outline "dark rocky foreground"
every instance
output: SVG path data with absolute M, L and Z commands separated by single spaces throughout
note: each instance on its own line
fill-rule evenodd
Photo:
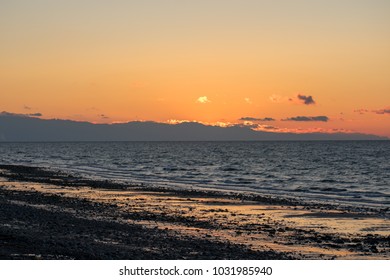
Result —
M 105 181 L 95 181 L 48 169 L 24 166 L 0 165 L 0 259 L 217 259 L 388 259 L 390 255 L 389 208 L 373 209 L 360 207 L 348 208 L 331 205 L 308 204 L 292 199 L 255 195 L 196 190 L 171 189 L 147 186 L 140 184 L 131 185 Z M 351 228 L 346 233 L 343 223 L 348 223 Z M 358 230 L 359 222 L 365 227 Z
M 38 193 L 33 194 L 14 191 L 6 191 L 0 190 L 0 259 L 28 259 L 32 258 L 51 259 L 286 259 L 285 255 L 271 251 L 262 252 L 249 250 L 243 246 L 227 243 L 174 235 L 167 230 L 150 229 L 134 224 L 126 224 L 115 221 L 109 206 L 98 205 L 85 201 L 46 196 Z M 62 211 L 65 207 L 69 211 Z
M 166 229 L 150 228 L 129 222 L 125 223 L 119 220 L 118 212 L 115 204 L 98 203 L 86 200 L 39 193 L 35 191 L 30 192 L 3 189 L 0 182 L 0 259 L 155 259 L 286 259 L 290 257 L 285 254 L 276 252 L 272 250 L 262 251 L 251 250 L 244 246 L 215 240 L 188 236 L 180 236 Z M 48 177 L 46 171 L 41 172 L 34 168 L 24 167 L 3 167 L 9 178 L 26 180 L 26 173 L 31 175 L 30 181 L 38 181 L 38 175 L 45 175 L 41 181 L 51 181 L 56 179 L 55 173 Z M 61 184 L 70 184 L 62 180 Z M 84 182 L 78 182 L 81 186 Z

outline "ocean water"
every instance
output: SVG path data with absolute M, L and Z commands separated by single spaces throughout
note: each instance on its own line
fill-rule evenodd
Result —
M 70 143 L 0 143 L 0 163 L 48 167 L 95 179 L 106 179 L 124 182 L 138 182 L 159 186 L 172 186 L 184 188 L 206 188 L 250 192 L 341 204 L 365 205 L 375 207 L 390 207 L 390 141 L 326 141 L 322 142 L 92 142 Z

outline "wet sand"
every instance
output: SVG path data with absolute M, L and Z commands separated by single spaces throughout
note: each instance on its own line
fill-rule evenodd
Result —
M 194 190 L 169 189 L 136 184 L 128 185 L 106 181 L 98 181 L 74 177 L 64 173 L 32 167 L 0 165 L 0 259 L 390 259 L 390 234 L 389 209 L 374 209 L 309 203 L 290 199 L 249 194 Z

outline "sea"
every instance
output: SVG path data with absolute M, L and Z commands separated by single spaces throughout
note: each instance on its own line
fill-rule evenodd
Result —
M 151 186 L 159 186 L 189 189 L 211 189 L 229 192 L 247 192 L 343 205 L 361 205 L 382 208 L 390 207 L 390 141 L 334 141 L 284 142 L 279 142 L 98 142 L 34 143 L 0 143 L 0 164 L 25 165 L 43 167 L 67 172 L 77 176 L 100 180 L 109 180 L 125 183 L 141 183 Z

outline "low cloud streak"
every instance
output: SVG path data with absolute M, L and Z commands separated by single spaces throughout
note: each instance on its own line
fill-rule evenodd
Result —
M 383 115 L 386 114 L 390 114 L 390 108 L 386 108 L 388 109 L 373 110 L 374 113 Z
M 329 120 L 330 119 L 326 116 L 295 116 L 297 117 L 285 118 L 287 119 L 282 119 L 282 121 L 289 121 L 306 122 L 316 121 L 323 122 L 328 122 Z
M 238 120 L 242 121 L 246 121 L 259 122 L 274 121 L 276 120 L 274 119 L 269 117 L 261 118 L 247 117 L 243 117 Z
M 39 117 L 43 116 L 42 114 L 37 112 L 38 113 L 23 114 L 13 113 L 5 111 L 1 112 L 0 111 L 0 115 L 3 116 L 10 116 L 27 117 Z

